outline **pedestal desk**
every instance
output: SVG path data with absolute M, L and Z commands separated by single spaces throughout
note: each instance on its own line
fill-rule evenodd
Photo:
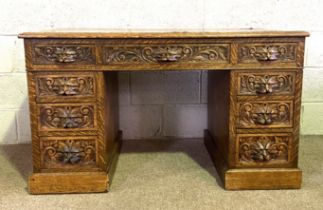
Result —
M 24 38 L 32 135 L 33 173 L 28 180 L 29 192 L 33 194 L 51 193 L 104 192 L 108 190 L 121 145 L 122 134 L 118 127 L 118 71 L 189 70 L 208 70 L 208 127 L 205 131 L 204 141 L 222 181 L 225 189 L 234 190 L 245 189 L 271 189 L 300 188 L 302 174 L 297 165 L 298 157 L 304 41 L 308 33 L 301 31 L 248 31 L 196 32 L 137 32 L 125 33 L 100 31 L 84 32 L 80 31 L 76 32 L 66 31 L 21 33 L 19 37 Z

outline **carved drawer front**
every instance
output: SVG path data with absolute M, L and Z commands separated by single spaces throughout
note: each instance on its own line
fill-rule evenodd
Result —
M 134 64 L 147 64 L 145 65 L 154 64 L 162 64 L 160 63 L 177 64 L 177 63 L 186 64 L 184 63 L 192 64 L 196 63 L 201 64 L 229 63 L 229 55 L 230 49 L 228 44 L 159 44 L 152 44 L 146 45 L 146 47 L 144 43 L 141 45 L 123 45 L 125 46 L 105 45 L 104 48 L 104 62 L 109 65 Z
M 287 72 L 279 72 L 275 73 L 238 73 L 238 82 L 237 87 L 238 91 L 238 95 L 293 95 L 294 91 L 295 75 L 293 72 L 285 73 Z
M 291 156 L 290 158 L 291 153 L 292 135 L 287 133 L 288 134 L 276 134 L 237 134 L 236 148 L 237 152 L 236 159 L 237 165 L 248 166 L 257 166 L 286 164 L 290 162 Z
M 276 127 L 278 128 L 289 127 L 293 127 L 293 101 L 262 101 L 256 102 L 239 102 L 238 107 L 237 128 L 272 128 Z
M 52 98 L 56 99 L 60 99 L 64 100 L 69 98 L 74 99 L 72 98 L 89 97 L 94 97 L 95 95 L 96 87 L 94 75 L 88 74 L 66 74 L 54 75 L 56 74 L 42 75 L 36 75 L 36 82 L 37 98 L 40 99 Z
M 95 64 L 96 62 L 95 46 L 90 44 L 53 44 L 49 43 L 47 44 L 36 44 L 32 46 L 32 52 L 33 64 L 44 65 L 53 65 L 80 64 L 84 65 L 89 64 Z
M 96 129 L 96 106 L 92 104 L 62 104 L 56 105 L 58 104 L 44 104 L 39 106 L 39 117 L 40 123 L 39 121 L 40 130 L 45 131 L 58 130 L 62 130 L 66 131 L 71 130 L 90 130 Z
M 97 146 L 95 137 L 43 137 L 40 142 L 41 152 L 41 161 L 43 169 L 52 169 L 56 168 L 61 169 L 71 169 L 80 167 L 85 168 L 91 168 L 96 167 L 97 157 Z
M 271 65 L 279 64 L 280 65 L 282 64 L 293 67 L 302 65 L 297 63 L 297 57 L 298 43 L 253 43 L 251 44 L 239 44 L 238 49 L 238 63 L 243 64 L 243 63 L 247 64 L 264 65 L 264 64 Z

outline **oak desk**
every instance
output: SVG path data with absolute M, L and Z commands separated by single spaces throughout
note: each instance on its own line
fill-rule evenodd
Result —
M 233 32 L 181 32 L 159 33 L 77 32 L 55 32 L 23 33 L 18 36 L 24 38 L 32 134 L 33 172 L 29 180 L 29 191 L 33 194 L 49 193 L 100 192 L 107 191 L 121 145 L 121 132 L 118 128 L 118 87 L 117 72 L 121 70 L 133 71 L 148 70 L 183 70 L 188 71 L 196 69 L 208 70 L 208 127 L 205 133 L 205 144 L 213 160 L 226 189 L 268 189 L 301 188 L 301 170 L 297 168 L 299 137 L 303 59 L 305 37 L 310 34 L 300 31 L 257 31 L 249 30 Z

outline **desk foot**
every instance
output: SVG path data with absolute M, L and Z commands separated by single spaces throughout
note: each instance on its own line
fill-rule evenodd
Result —
M 213 161 L 217 171 L 223 184 L 225 189 L 230 190 L 250 190 L 279 189 L 298 189 L 301 187 L 302 173 L 301 169 L 295 168 L 243 168 L 229 169 L 225 161 L 219 152 L 217 148 L 213 138 L 206 129 L 204 140 L 205 145 Z
M 112 179 L 117 163 L 122 143 L 122 131 L 119 131 L 115 142 L 113 147 L 109 153 L 110 159 L 107 172 L 102 172 L 98 171 L 92 172 L 65 172 L 63 171 L 59 172 L 37 173 L 32 174 L 29 178 L 28 183 L 28 190 L 30 194 L 48 194 L 71 193 L 86 193 L 103 192 L 107 192 L 111 184 Z
M 109 183 L 109 178 L 105 172 L 68 172 L 66 173 L 62 172 L 60 173 L 35 173 L 29 177 L 28 188 L 29 193 L 34 194 L 45 194 L 68 193 L 79 193 L 102 192 L 107 192 L 108 187 Z
M 269 168 L 267 169 L 231 169 L 226 171 L 224 179 L 225 189 L 230 190 L 253 190 L 260 189 L 258 190 L 273 189 L 297 189 L 301 188 L 302 173 L 300 169 L 294 168 L 289 169 L 287 168 Z

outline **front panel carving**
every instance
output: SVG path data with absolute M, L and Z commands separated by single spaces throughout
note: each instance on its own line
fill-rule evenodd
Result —
M 239 45 L 238 53 L 239 61 L 239 62 L 244 63 L 249 63 L 265 61 L 274 61 L 291 62 L 295 62 L 296 60 L 297 43 L 290 43 L 286 44 L 276 43 L 264 44 L 261 43 L 257 44 L 243 44 Z
M 33 56 L 35 65 L 36 64 L 73 64 L 77 63 L 84 64 L 91 64 L 95 63 L 95 60 L 94 47 L 90 46 L 79 46 L 67 45 L 45 46 L 37 46 L 37 44 L 33 49 L 34 56 L 33 54 Z
M 229 45 L 214 44 L 204 45 L 203 44 L 197 45 L 191 45 L 173 45 L 151 46 L 123 46 L 125 47 L 117 46 L 107 46 L 104 48 L 105 54 L 105 61 L 107 64 L 148 63 L 173 62 L 187 62 L 191 63 L 210 62 L 218 62 L 227 63 L 229 55 Z
M 44 168 L 73 168 L 83 166 L 81 167 L 88 166 L 92 166 L 92 167 L 96 165 L 96 146 L 95 139 L 87 138 L 89 139 L 79 138 L 81 139 L 75 138 L 64 137 L 62 138 L 58 138 L 52 137 L 54 138 L 46 138 L 42 139 L 41 143 L 42 157 L 42 163 Z
M 269 127 L 292 127 L 292 102 L 246 102 L 244 103 L 239 103 L 239 107 L 238 126 L 236 127 L 245 128 Z
M 94 105 L 65 105 L 67 106 L 61 105 L 47 105 L 45 106 L 40 106 L 40 125 L 43 130 L 50 129 L 73 129 L 90 128 L 94 128 L 94 120 L 95 122 L 94 115 L 95 117 L 94 110 Z
M 263 74 L 258 74 L 248 73 L 246 74 L 239 74 L 238 93 L 240 95 L 255 95 L 264 94 L 285 95 L 289 95 L 293 94 L 294 84 L 294 74 L 290 73 L 281 73 L 273 74 L 275 73 Z
M 41 97 L 44 96 L 93 96 L 94 94 L 94 77 L 92 76 L 55 76 L 47 75 L 49 76 L 42 77 L 38 77 L 37 80 L 37 95 Z
M 262 135 L 238 135 L 237 144 L 238 155 L 237 158 L 238 163 L 243 164 L 250 164 L 248 165 L 257 164 L 262 164 L 287 163 L 289 159 L 291 137 L 287 134 L 266 134 Z

